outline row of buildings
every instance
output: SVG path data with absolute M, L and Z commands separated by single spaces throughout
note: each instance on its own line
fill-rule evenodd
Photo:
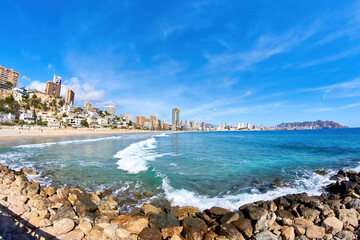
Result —
M 136 116 L 133 123 L 131 114 L 124 114 L 116 115 L 116 107 L 111 105 L 105 107 L 104 112 L 94 107 L 91 102 L 85 101 L 82 108 L 74 105 L 75 97 L 75 92 L 70 89 L 66 89 L 65 99 L 65 103 L 58 112 L 48 111 L 38 111 L 34 117 L 33 113 L 25 112 L 19 113 L 19 120 L 26 123 L 35 123 L 38 121 L 46 124 L 51 127 L 69 126 L 74 127 L 87 127 L 100 128 L 104 127 L 125 128 L 136 128 L 154 130 L 171 130 L 200 131 L 247 130 L 258 130 L 259 127 L 239 123 L 234 125 L 220 124 L 217 126 L 210 126 L 203 122 L 192 120 L 180 121 L 180 108 L 172 108 L 172 122 L 171 126 L 164 118 L 162 121 L 155 116 Z M 21 103 L 23 95 L 31 95 L 35 94 L 43 100 L 48 102 L 52 99 L 61 98 L 60 94 L 62 85 L 62 78 L 54 74 L 52 81 L 46 82 L 44 94 L 36 89 L 26 88 L 17 88 L 18 79 L 20 74 L 12 69 L 8 69 L 0 66 L 0 88 L 8 89 L 12 89 L 15 100 Z M 15 121 L 15 116 L 7 113 L 0 113 L 0 123 L 12 122 Z

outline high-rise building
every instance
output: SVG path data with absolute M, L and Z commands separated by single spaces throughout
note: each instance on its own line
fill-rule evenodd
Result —
M 58 76 L 57 77 L 54 73 L 53 82 L 58 84 L 61 85 L 61 82 L 62 78 Z
M 201 126 L 203 131 L 207 130 L 206 129 L 206 123 L 204 122 L 202 122 Z
M 90 102 L 86 101 L 83 103 L 84 110 L 87 112 L 91 112 L 93 108 L 92 104 Z
M 150 116 L 150 120 L 149 118 L 152 127 L 155 128 L 157 127 L 156 119 L 158 119 L 154 116 Z
M 18 77 L 19 79 L 19 73 L 15 71 L 12 69 L 8 69 L 0 65 L 0 86 L 4 88 L 13 88 L 17 87 Z
M 144 126 L 146 119 L 146 117 L 142 116 L 135 116 L 135 124 L 139 126 Z
M 180 126 L 180 109 L 176 108 L 173 108 L 172 111 L 172 127 L 175 128 L 179 128 Z
M 45 94 L 47 94 L 51 96 L 59 97 L 60 96 L 61 86 L 61 85 L 54 82 L 49 81 L 46 83 L 45 90 Z
M 71 89 L 67 89 L 66 91 L 65 102 L 72 105 L 74 104 L 74 100 L 75 94 Z
M 105 110 L 108 114 L 113 115 L 115 115 L 116 109 L 116 107 L 112 105 L 108 105 L 110 106 L 105 106 Z
M 47 94 L 51 96 L 59 97 L 60 96 L 61 88 L 61 77 L 57 77 L 54 73 L 53 81 L 52 82 L 50 81 L 47 82 L 45 88 L 45 94 Z

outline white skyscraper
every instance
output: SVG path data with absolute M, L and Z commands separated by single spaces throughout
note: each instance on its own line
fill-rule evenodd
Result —
M 109 106 L 105 106 L 105 110 L 108 114 L 113 115 L 115 115 L 116 109 L 116 107 L 111 105 Z

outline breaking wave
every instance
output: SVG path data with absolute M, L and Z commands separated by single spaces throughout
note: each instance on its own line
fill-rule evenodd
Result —
M 248 193 L 241 193 L 234 195 L 228 195 L 215 197 L 211 197 L 204 195 L 200 195 L 194 192 L 183 189 L 175 189 L 170 185 L 170 181 L 166 176 L 162 176 L 162 188 L 164 191 L 166 199 L 170 201 L 175 206 L 194 206 L 202 210 L 208 209 L 214 206 L 216 206 L 234 210 L 238 209 L 242 205 L 262 200 L 270 200 L 289 194 L 296 194 L 306 192 L 309 196 L 314 195 L 319 195 L 323 192 L 322 187 L 335 181 L 329 180 L 331 175 L 335 174 L 335 171 L 329 171 L 329 173 L 323 176 L 308 171 L 304 176 L 294 181 L 291 186 L 287 187 L 272 189 L 264 193 L 253 187 Z

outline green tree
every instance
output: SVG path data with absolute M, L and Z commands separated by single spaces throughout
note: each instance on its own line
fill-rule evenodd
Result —
M 83 127 L 87 127 L 88 129 L 89 125 L 86 120 L 81 120 L 81 126 Z

